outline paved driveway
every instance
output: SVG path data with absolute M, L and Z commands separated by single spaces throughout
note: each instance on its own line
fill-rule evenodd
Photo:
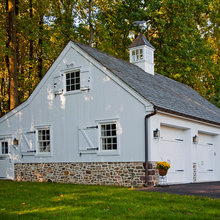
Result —
M 140 191 L 149 191 L 156 192 L 169 193 L 182 195 L 186 195 L 203 196 L 214 198 L 219 198 L 220 200 L 220 182 L 208 182 L 204 183 L 196 183 L 184 184 L 172 185 L 160 187 L 161 186 L 145 188 L 140 189 Z

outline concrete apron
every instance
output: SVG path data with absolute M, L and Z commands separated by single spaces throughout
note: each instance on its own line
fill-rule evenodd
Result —
M 220 181 L 216 181 L 218 182 L 213 182 L 195 183 L 181 184 L 171 185 L 167 185 L 164 187 L 159 186 L 142 188 L 137 190 L 141 191 L 145 191 L 166 193 L 182 195 L 204 196 L 207 197 L 215 198 L 219 198 L 220 200 Z

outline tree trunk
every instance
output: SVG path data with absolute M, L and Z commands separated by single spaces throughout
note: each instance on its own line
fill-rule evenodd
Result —
M 16 23 L 15 4 L 15 0 L 8 0 L 8 4 L 9 24 L 9 34 L 8 32 L 9 40 L 9 73 L 10 97 L 10 110 L 15 108 L 18 104 L 18 98 L 17 79 L 17 64 L 16 37 Z
M 30 44 L 29 53 L 30 57 L 30 61 L 29 76 L 29 83 L 28 90 L 29 96 L 30 96 L 32 89 L 31 89 L 32 87 L 31 82 L 32 82 L 31 78 L 33 70 L 33 44 L 32 35 L 32 31 L 30 28 L 30 42 L 29 40 Z M 31 22 L 33 18 L 32 0 L 30 0 L 29 4 L 30 20 Z
M 39 32 L 38 47 L 38 67 L 37 65 L 38 72 L 38 76 L 40 81 L 43 77 L 43 70 L 42 72 L 43 66 L 43 61 L 42 57 L 43 53 L 42 55 L 43 49 L 42 51 L 42 46 L 43 40 L 42 42 L 43 22 L 43 15 L 40 14 L 39 27 Z
M 89 45 L 92 46 L 93 40 L 93 32 L 92 17 L 92 0 L 89 0 L 89 24 L 90 34 Z
M 7 111 L 11 108 L 9 107 L 10 105 L 10 100 L 9 96 L 10 90 L 10 85 L 9 82 L 7 87 L 5 84 L 5 90 L 7 90 L 8 100 L 5 102 L 7 102 L 6 104 L 7 108 L 5 108 Z M 9 74 L 9 54 L 7 51 L 5 54 L 5 58 L 6 66 Z M 9 35 L 9 23 L 7 23 L 6 28 L 7 37 L 9 38 L 8 33 Z M 9 40 L 6 40 L 6 47 L 9 51 Z M 6 10 L 8 13 L 8 0 L 6 0 Z M 7 83 L 7 78 L 6 80 L 6 85 Z M 4 112 L 4 106 L 3 108 L 3 112 Z M 3 84 L 2 85 L 3 87 Z

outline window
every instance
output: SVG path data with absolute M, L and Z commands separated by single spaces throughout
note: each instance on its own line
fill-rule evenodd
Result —
M 75 71 L 75 72 L 66 73 L 66 90 L 67 92 L 72 91 L 79 90 L 80 88 L 80 73 L 79 71 Z
M 140 49 L 139 52 L 139 59 L 142 60 L 143 58 L 143 49 Z
M 146 61 L 151 62 L 149 63 L 153 63 L 153 52 L 151 50 L 147 49 L 146 52 Z
M 117 128 L 116 123 L 109 123 L 107 124 L 102 124 L 101 127 L 101 147 L 103 151 L 108 150 L 117 150 Z
M 8 154 L 8 142 L 2 142 L 2 154 Z
M 133 50 L 132 53 L 132 60 L 133 62 L 141 60 L 143 60 L 143 49 L 135 49 L 137 50 Z
M 42 129 L 38 129 L 38 152 L 41 153 L 47 153 L 51 152 L 50 145 L 50 129 L 48 128 L 44 128 Z

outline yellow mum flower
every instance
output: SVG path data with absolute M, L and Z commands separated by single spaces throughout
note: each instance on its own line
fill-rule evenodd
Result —
M 170 168 L 170 164 L 168 162 L 164 161 L 159 161 L 161 162 L 157 162 L 156 168 L 159 169 L 164 169 L 168 170 Z

